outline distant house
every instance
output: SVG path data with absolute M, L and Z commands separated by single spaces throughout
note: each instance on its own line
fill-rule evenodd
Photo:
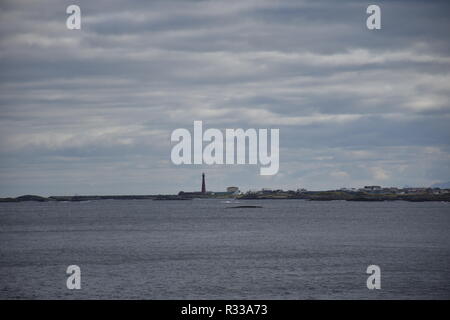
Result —
M 364 186 L 363 190 L 366 191 L 377 191 L 382 189 L 381 186 L 377 186 L 373 185 L 375 186 Z
M 370 193 L 374 193 L 378 194 L 383 193 L 383 189 L 384 190 L 381 186 L 372 185 L 370 186 L 364 186 L 364 188 L 360 188 L 359 191 L 361 192 Z
M 420 188 L 404 188 L 403 191 L 408 194 L 417 194 L 432 193 L 432 190 L 434 189 L 428 188 L 423 188 L 418 187 Z
M 228 193 L 232 193 L 235 194 L 239 193 L 239 188 L 234 186 L 230 186 L 232 187 L 227 187 L 227 189 L 226 189 Z
M 384 188 L 382 189 L 383 193 L 385 193 L 396 194 L 400 192 L 400 190 L 398 188 L 394 187 L 390 187 L 388 188 Z

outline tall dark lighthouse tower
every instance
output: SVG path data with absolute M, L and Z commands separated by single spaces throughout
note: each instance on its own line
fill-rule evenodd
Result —
M 202 173 L 202 187 L 201 191 L 204 195 L 206 192 L 205 179 L 205 175 L 206 174 Z

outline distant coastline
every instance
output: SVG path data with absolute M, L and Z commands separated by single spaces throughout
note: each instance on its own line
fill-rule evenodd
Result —
M 24 202 L 28 201 L 47 202 L 73 202 L 99 200 L 189 200 L 201 198 L 202 199 L 228 199 L 251 200 L 272 200 L 295 199 L 311 201 L 332 201 L 336 200 L 353 201 L 409 201 L 414 202 L 441 201 L 450 202 L 450 190 L 446 189 L 439 193 L 432 189 L 425 189 L 421 192 L 407 193 L 393 193 L 354 191 L 333 190 L 327 191 L 286 191 L 280 190 L 261 192 L 249 192 L 238 194 L 229 194 L 209 192 L 203 194 L 199 192 L 191 193 L 180 192 L 179 194 L 165 195 L 93 195 L 55 196 L 45 197 L 34 195 L 25 195 L 17 197 L 0 198 L 0 202 Z

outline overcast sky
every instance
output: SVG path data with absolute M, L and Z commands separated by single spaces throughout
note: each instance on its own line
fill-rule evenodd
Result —
M 207 174 L 207 189 L 219 191 L 232 184 L 244 189 L 276 188 L 313 190 L 370 185 L 397 186 L 425 186 L 450 180 L 450 39 L 450 1 L 319 1 L 277 0 L 45 1 L 0 1 L 0 196 L 15 196 L 23 194 L 58 195 L 89 194 L 147 194 L 199 190 L 202 170 Z M 170 133 L 177 128 L 192 129 L 194 120 L 203 120 L 204 128 L 280 128 L 280 170 L 276 176 L 259 176 L 259 166 L 174 166 L 170 159 Z M 379 4 L 382 12 L 382 30 L 371 31 L 366 28 L 366 9 L 369 4 Z M 82 12 L 82 30 L 67 30 L 66 25 L 66 6 L 78 3 Z

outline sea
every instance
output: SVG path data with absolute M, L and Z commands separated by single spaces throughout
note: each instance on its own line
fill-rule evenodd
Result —
M 379 202 L 279 200 L 235 200 L 199 199 L 188 201 L 108 200 L 73 202 L 36 202 L 0 203 L 0 299 L 290 299 L 450 299 L 450 202 L 407 202 L 401 201 Z M 80 266 L 80 290 L 67 289 L 67 268 L 72 265 Z M 380 289 L 367 289 L 368 276 L 367 268 L 373 264 L 380 268 Z M 239 206 L 256 206 L 252 208 L 239 208 Z

